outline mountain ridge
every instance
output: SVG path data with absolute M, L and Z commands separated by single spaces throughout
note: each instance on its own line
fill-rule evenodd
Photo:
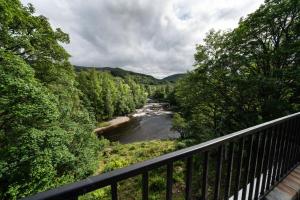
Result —
M 144 84 L 154 84 L 152 85 L 162 84 L 170 82 L 173 83 L 177 81 L 180 78 L 186 75 L 183 73 L 173 74 L 164 78 L 160 79 L 154 77 L 150 75 L 145 74 L 131 71 L 122 69 L 123 68 L 118 67 L 112 68 L 114 67 L 90 67 L 80 66 L 74 65 L 74 67 L 75 71 L 80 72 L 78 71 L 94 69 L 98 71 L 105 71 L 110 72 L 113 76 L 120 77 L 124 78 L 129 75 L 133 77 L 137 81 Z

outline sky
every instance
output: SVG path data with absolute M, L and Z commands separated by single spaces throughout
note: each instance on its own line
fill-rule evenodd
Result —
M 237 26 L 239 19 L 256 10 L 263 2 L 263 0 L 21 0 L 22 4 L 32 3 L 36 10 L 36 14 L 47 17 L 54 28 L 60 28 L 70 36 L 70 43 L 64 46 L 71 56 L 71 63 L 75 65 L 98 67 L 120 67 L 124 69 L 152 75 L 157 78 L 162 78 L 169 75 L 177 73 L 182 73 L 193 69 L 195 48 L 196 44 L 200 44 L 208 31 L 212 29 L 219 30 L 226 30 L 231 29 Z

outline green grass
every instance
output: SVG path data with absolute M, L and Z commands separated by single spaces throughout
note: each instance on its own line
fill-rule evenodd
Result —
M 122 144 L 114 143 L 110 146 L 104 149 L 102 153 L 102 159 L 100 160 L 98 169 L 96 173 L 98 174 L 110 171 L 119 168 L 123 167 L 142 161 L 153 158 L 158 156 L 175 150 L 177 142 L 174 140 L 154 140 L 152 141 L 143 142 L 139 142 L 128 144 Z
M 180 147 L 179 142 L 175 140 L 153 140 L 153 141 L 130 143 L 132 144 L 125 144 L 113 143 L 102 151 L 102 154 L 99 163 L 98 169 L 95 174 L 99 174 L 114 170 L 115 169 L 125 167 L 135 163 L 150 159 L 176 150 Z M 153 200 L 164 199 L 165 197 L 166 173 L 165 166 L 149 171 L 149 199 Z M 128 200 L 141 199 L 141 176 L 138 176 L 119 182 L 118 189 L 119 199 L 124 199 Z M 173 190 L 174 200 L 183 199 L 184 183 L 184 174 L 185 168 L 183 162 L 174 162 L 174 173 L 173 177 L 174 185 Z M 110 188 L 106 187 L 87 194 L 81 199 L 101 199 L 106 200 L 110 199 Z

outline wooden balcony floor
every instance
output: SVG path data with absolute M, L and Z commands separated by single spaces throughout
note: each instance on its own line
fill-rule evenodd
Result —
M 266 197 L 267 200 L 294 200 L 299 199 L 300 195 L 300 166 L 298 166 L 285 178 L 269 193 Z

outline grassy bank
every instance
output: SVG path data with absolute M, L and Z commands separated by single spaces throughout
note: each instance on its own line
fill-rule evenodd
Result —
M 125 144 L 113 143 L 104 149 L 101 156 L 98 169 L 96 174 L 100 174 L 119 168 L 123 167 L 142 161 L 156 157 L 179 149 L 181 145 L 177 140 L 154 140 L 153 141 L 130 143 L 132 144 Z M 165 196 L 166 175 L 163 167 L 151 171 L 149 175 L 149 188 L 150 194 L 149 199 L 163 199 Z M 118 192 L 120 199 L 132 200 L 135 199 L 141 199 L 141 175 L 124 181 L 122 181 L 118 184 Z M 184 189 L 183 176 L 184 178 L 184 168 L 182 162 L 174 163 L 174 199 L 182 199 L 182 192 Z M 110 199 L 110 188 L 106 187 L 85 195 L 82 199 Z

